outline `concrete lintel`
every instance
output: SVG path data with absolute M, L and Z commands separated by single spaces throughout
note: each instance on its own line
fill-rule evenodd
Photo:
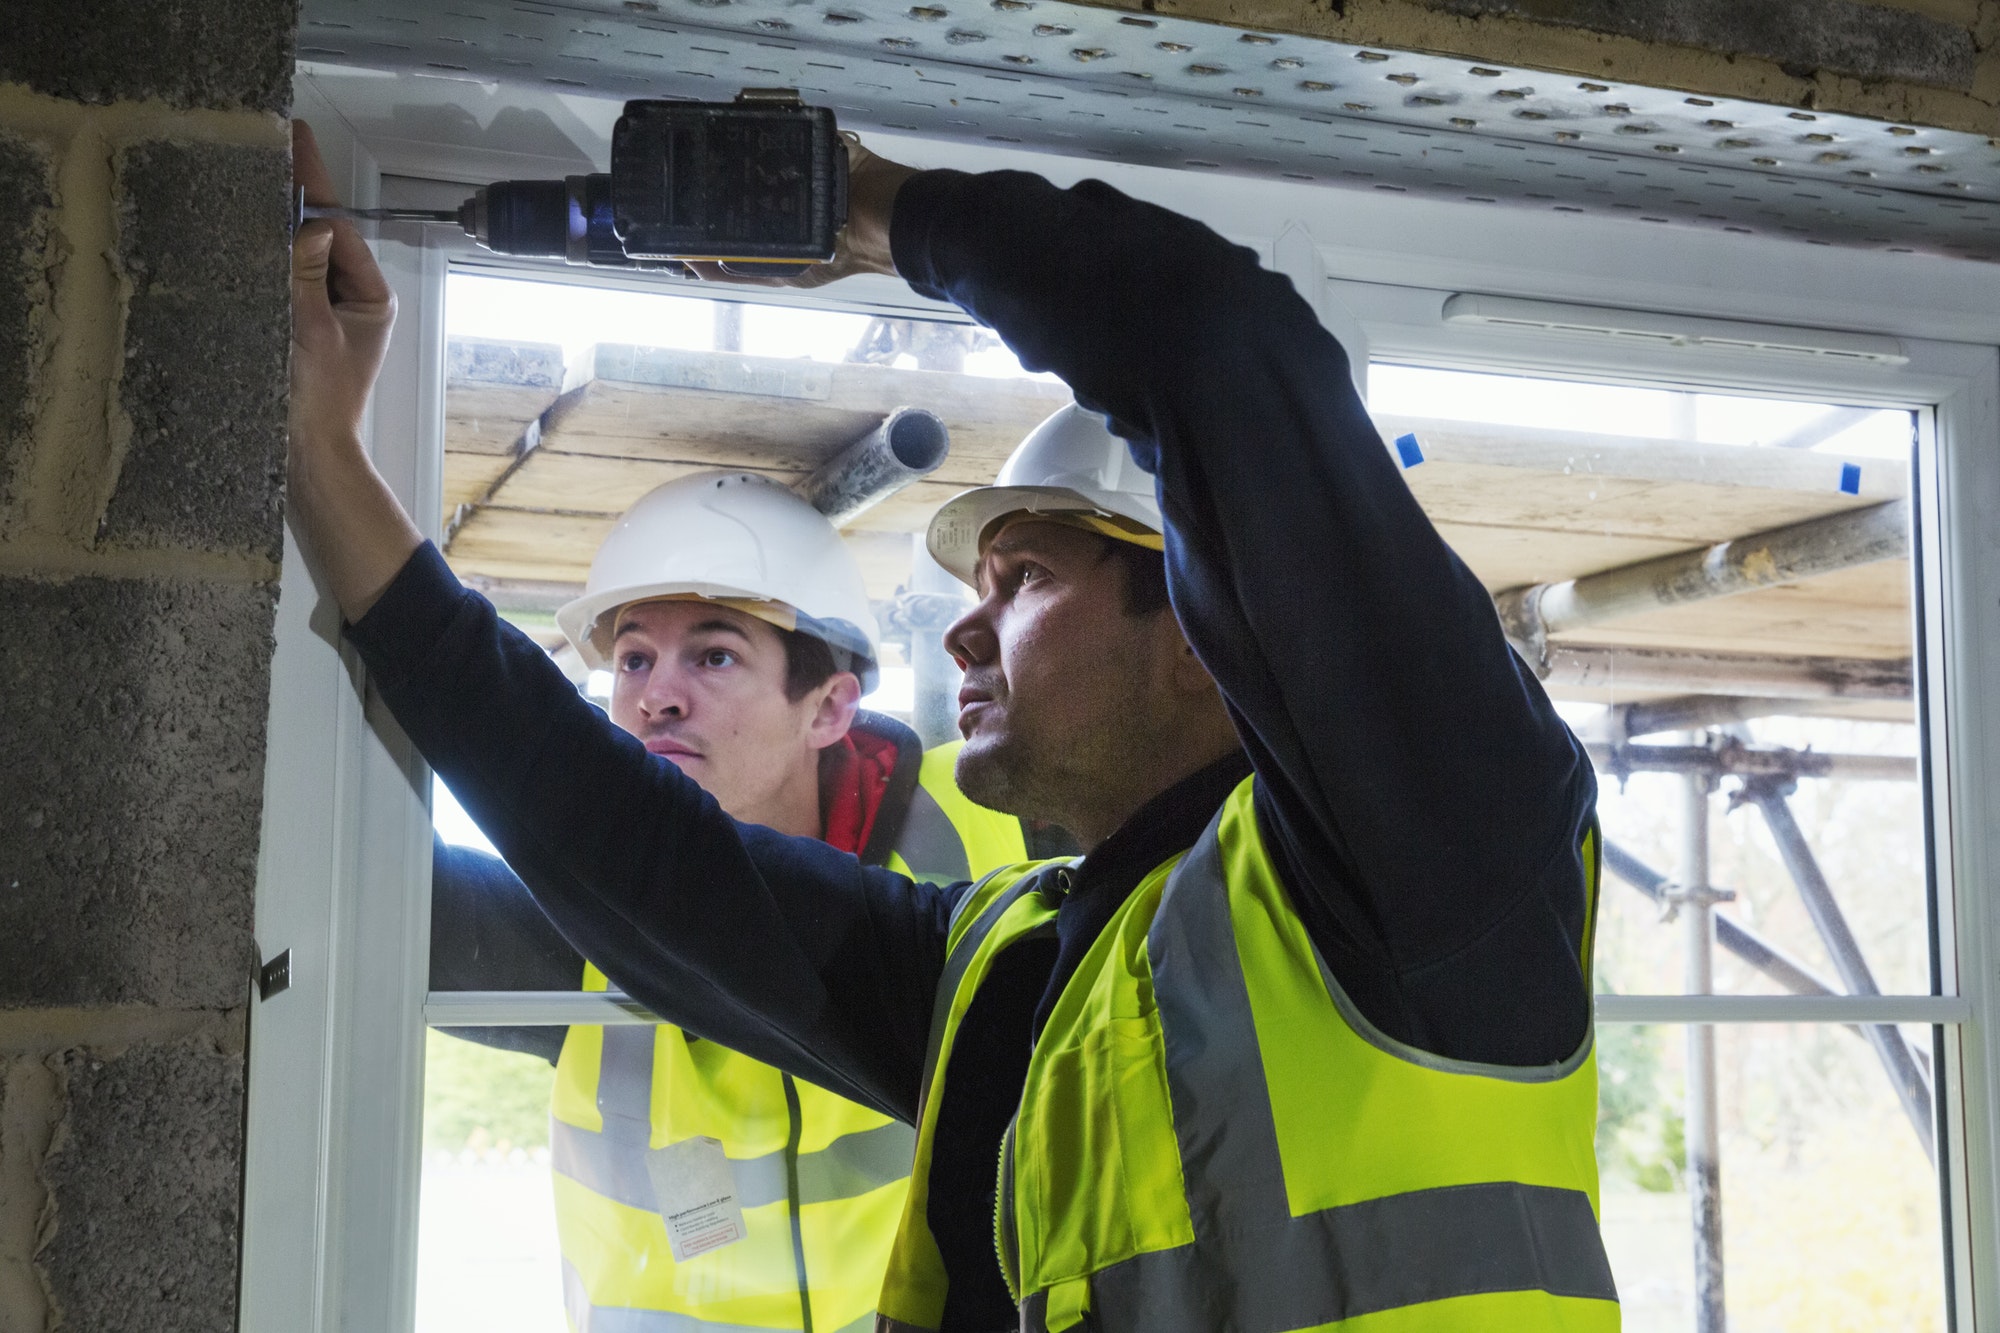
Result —
M 1970 25 L 1909 10 L 1845 0 L 1660 0 L 1637 6 L 1614 0 L 1428 0 L 1432 7 L 1473 18 L 1502 16 L 1555 27 L 1572 28 L 1696 51 L 1765 60 L 1796 76 L 1820 70 L 1961 90 L 1972 85 L 1978 52 Z
M 1418 52 L 1616 83 L 1629 83 L 1986 134 L 1992 134 L 2000 120 L 1993 96 L 1996 59 L 1981 48 L 1979 27 L 1918 6 L 1856 5 L 1843 0 L 1734 3 L 1730 0 L 1667 0 L 1660 4 L 1628 5 L 1596 0 L 1352 0 L 1324 5 L 1293 0 L 1119 0 L 1096 7 L 1216 23 L 1261 33 L 1304 36 L 1396 51 Z M 1832 28 L 1858 24 L 1882 36 L 1880 68 L 1857 68 L 1868 45 L 1841 38 Z M 1743 32 L 1743 22 L 1781 12 L 1795 16 L 1804 9 L 1809 21 L 1768 25 L 1764 32 Z M 1846 24 L 1811 23 L 1809 10 L 1838 7 Z

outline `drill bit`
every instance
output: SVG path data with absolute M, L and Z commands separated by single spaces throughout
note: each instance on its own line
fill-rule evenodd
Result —
M 363 209 L 332 205 L 313 205 L 306 203 L 303 188 L 294 192 L 292 212 L 292 228 L 295 232 L 304 221 L 317 218 L 359 221 L 401 221 L 459 223 L 462 217 L 458 210 L 439 210 L 376 208 Z
M 442 210 L 379 208 L 362 209 L 338 206 L 302 205 L 301 220 L 319 218 L 352 220 L 436 222 L 456 223 L 459 219 L 458 210 Z

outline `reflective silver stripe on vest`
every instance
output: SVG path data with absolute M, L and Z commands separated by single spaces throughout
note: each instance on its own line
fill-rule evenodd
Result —
M 968 856 L 959 833 L 935 797 L 919 783 L 914 789 L 893 849 L 909 868 L 914 879 L 944 884 L 962 882 L 972 879 Z
M 639 1210 L 658 1211 L 647 1160 L 651 1135 L 650 1105 L 656 1029 L 637 1025 L 605 1028 L 597 1099 L 605 1130 L 599 1133 L 554 1119 L 551 1128 L 552 1170 L 604 1197 Z M 859 1196 L 910 1175 L 916 1132 L 907 1125 L 892 1123 L 842 1136 L 819 1151 L 798 1156 L 799 1204 L 806 1205 Z M 750 1208 L 784 1200 L 789 1195 L 785 1153 L 782 1149 L 753 1158 L 730 1161 L 741 1207 Z
M 1424 1302 L 1496 1292 L 1542 1290 L 1558 1296 L 1616 1300 L 1613 1279 L 1588 1198 L 1582 1191 L 1502 1182 L 1415 1191 L 1292 1217 L 1248 992 L 1236 947 L 1217 842 L 1214 822 L 1170 878 L 1148 936 L 1175 1128 L 1196 1240 L 1188 1246 L 1141 1254 L 1092 1276 L 1092 1321 L 1106 1331 L 1280 1333 Z M 1023 1328 L 1040 1329 L 1046 1302 L 1035 1299 L 1023 1306 Z
M 595 1306 L 589 1302 L 581 1276 L 566 1259 L 562 1265 L 565 1308 L 576 1333 L 776 1333 L 771 1327 L 716 1322 L 679 1312 L 623 1307 Z M 843 1328 L 839 1333 L 866 1328 L 874 1318 L 870 1315 Z

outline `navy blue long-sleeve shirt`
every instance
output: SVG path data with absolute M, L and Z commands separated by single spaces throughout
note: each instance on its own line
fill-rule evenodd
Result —
M 1369 1019 L 1391 1036 L 1438 1055 L 1512 1065 L 1551 1064 L 1574 1051 L 1588 1023 L 1582 835 L 1596 795 L 1587 758 L 1505 642 L 1486 593 L 1422 515 L 1353 390 L 1345 355 L 1286 280 L 1202 225 L 1089 181 L 1065 191 L 1024 173 L 916 175 L 900 191 L 891 231 L 896 267 L 918 290 L 953 301 L 996 331 L 1028 368 L 1059 373 L 1086 407 L 1104 412 L 1159 484 L 1171 601 L 1193 645 L 1221 688 L 1258 776 L 1258 816 L 1289 892 L 1329 968 Z M 734 823 L 693 783 L 586 706 L 531 642 L 511 632 L 425 548 L 352 632 L 396 716 L 573 944 L 646 1005 L 680 1025 L 903 1118 L 913 1118 L 949 911 L 965 887 L 917 886 L 817 843 Z M 952 1277 L 947 1328 L 994 1327 L 990 1209 L 990 1156 L 958 1191 L 933 1189 L 931 1216 Z M 1035 1007 L 1064 962 L 1047 949 L 979 1005 L 1024 1058 Z M 1129 825 L 1087 860 L 1063 914 L 1102 921 L 1146 867 L 1091 877 L 1093 863 L 1144 834 Z M 944 1112 L 981 1122 L 938 1138 L 984 1144 L 988 1101 L 948 1094 Z M 1003 1126 L 1020 1086 L 1009 1060 L 998 1112 Z M 1184 848 L 1200 827 L 1182 817 L 1162 824 Z

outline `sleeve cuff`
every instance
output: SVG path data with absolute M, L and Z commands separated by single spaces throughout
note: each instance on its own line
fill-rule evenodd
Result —
M 944 278 L 937 270 L 932 242 L 939 222 L 955 195 L 971 177 L 960 171 L 941 169 L 922 172 L 908 179 L 898 192 L 892 212 L 890 235 L 891 257 L 899 274 L 920 294 L 934 300 L 948 300 Z
M 372 608 L 359 621 L 346 626 L 346 635 L 357 647 L 369 669 L 384 685 L 395 685 L 409 676 L 431 653 L 456 618 L 468 593 L 456 578 L 433 543 L 427 541 L 414 552 Z

